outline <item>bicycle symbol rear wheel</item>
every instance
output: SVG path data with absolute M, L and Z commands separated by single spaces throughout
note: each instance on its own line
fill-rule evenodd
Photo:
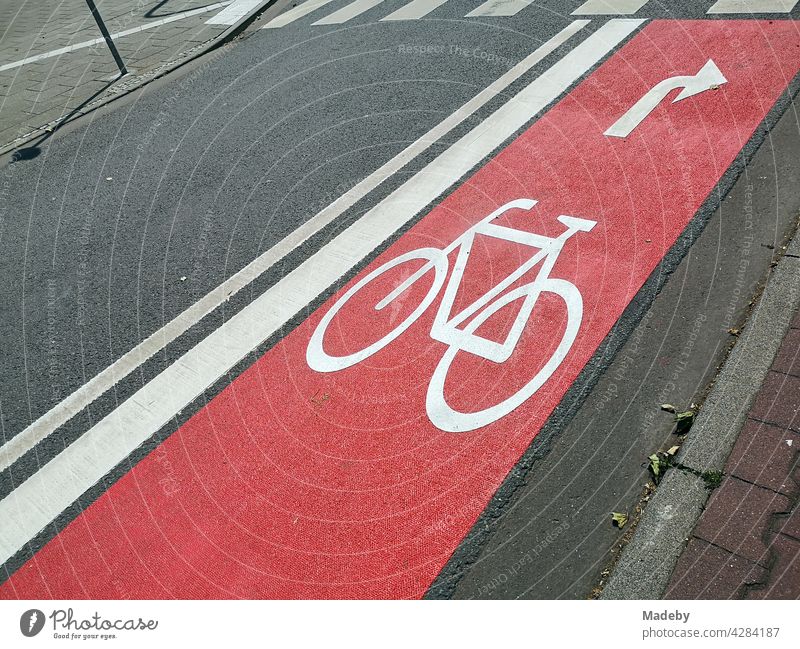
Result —
M 319 372 L 332 372 L 347 368 L 368 358 L 382 349 L 402 334 L 425 312 L 435 299 L 446 278 L 448 270 L 448 259 L 439 248 L 421 248 L 401 255 L 382 265 L 370 273 L 347 291 L 324 316 L 313 333 L 306 351 L 306 359 L 309 367 Z M 386 272 L 403 263 L 421 259 L 429 262 L 435 274 L 432 284 L 425 297 L 413 312 L 387 334 L 374 343 L 359 351 L 343 356 L 334 356 L 327 353 L 324 348 L 324 339 L 327 329 L 338 312 L 365 286 Z

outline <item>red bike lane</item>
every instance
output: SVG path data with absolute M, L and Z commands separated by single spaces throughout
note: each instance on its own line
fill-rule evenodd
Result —
M 346 598 L 421 597 L 587 362 L 800 68 L 800 31 L 793 21 L 654 21 L 429 213 L 74 520 L 0 588 L 0 597 L 44 598 Z M 582 295 L 582 315 L 576 340 L 548 381 L 531 397 L 494 423 L 466 432 L 444 432 L 427 418 L 428 383 L 448 347 L 429 336 L 442 293 L 407 331 L 371 357 L 340 371 L 316 372 L 305 362 L 309 342 L 320 321 L 347 289 L 380 265 L 418 248 L 444 248 L 500 206 L 522 197 L 539 201 L 531 210 L 510 210 L 496 223 L 518 230 L 556 238 L 566 230 L 557 217 L 567 214 L 597 222 L 593 229 L 575 233 L 562 248 L 549 276 L 572 283 Z M 553 355 L 568 323 L 563 298 L 543 292 L 509 360 L 500 364 L 459 351 L 444 380 L 443 398 L 456 412 L 475 412 L 501 402 L 520 390 Z M 371 307 L 422 264 L 409 262 L 371 283 L 343 308 L 327 329 L 323 347 L 331 356 L 353 353 L 380 339 L 412 313 L 431 285 L 431 272 L 381 312 Z M 478 235 L 454 301 L 453 313 L 473 302 L 536 253 L 523 244 Z M 660 101 L 625 139 L 603 133 L 665 78 L 696 75 L 711 59 L 727 80 L 674 104 L 677 89 Z M 501 342 L 513 324 L 521 299 L 496 312 L 475 333 Z M 536 267 L 510 289 L 536 278 Z

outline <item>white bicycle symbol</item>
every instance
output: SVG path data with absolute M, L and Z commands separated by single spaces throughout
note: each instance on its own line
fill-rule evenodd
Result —
M 567 280 L 551 278 L 549 274 L 568 239 L 578 232 L 588 232 L 596 225 L 595 221 L 563 215 L 557 218 L 567 229 L 559 237 L 551 238 L 491 223 L 506 212 L 513 209 L 529 210 L 538 202 L 530 199 L 517 199 L 502 206 L 473 226 L 444 249 L 422 248 L 403 254 L 375 269 L 346 292 L 324 316 L 311 337 L 306 354 L 308 366 L 319 372 L 339 371 L 365 360 L 385 347 L 407 330 L 432 304 L 444 284 L 449 268 L 448 254 L 460 248 L 430 332 L 430 337 L 445 344 L 448 348 L 433 373 L 426 395 L 426 411 L 431 422 L 445 432 L 466 432 L 491 424 L 509 413 L 532 396 L 550 377 L 563 361 L 574 343 L 582 320 L 583 310 L 582 296 L 576 286 Z M 562 297 L 567 309 L 567 323 L 561 341 L 551 357 L 529 382 L 513 395 L 495 405 L 476 412 L 458 412 L 447 404 L 444 395 L 445 378 L 459 350 L 502 364 L 512 355 L 542 291 Z M 323 342 L 328 326 L 345 304 L 371 281 L 400 264 L 419 259 L 428 260 L 425 264 L 373 307 L 378 311 L 389 305 L 431 269 L 435 274 L 432 285 L 419 306 L 394 329 L 378 341 L 359 351 L 343 356 L 331 356 L 324 349 Z M 526 262 L 461 312 L 451 318 L 451 311 L 476 234 L 534 247 L 538 249 Z M 504 343 L 489 340 L 473 333 L 494 313 L 514 301 L 525 298 Z M 535 280 L 500 295 L 510 286 L 539 262 L 543 262 Z M 473 315 L 474 319 L 462 330 L 457 327 Z

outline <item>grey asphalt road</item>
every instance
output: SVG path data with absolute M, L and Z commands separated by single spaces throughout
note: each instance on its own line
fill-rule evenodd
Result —
M 245 38 L 49 138 L 37 154 L 0 168 L 0 256 L 2 263 L 0 330 L 0 419 L 4 440 L 9 440 L 91 378 L 435 125 L 574 19 L 569 13 L 581 2 L 543 1 L 512 17 L 465 19 L 463 15 L 480 3 L 447 2 L 423 20 L 376 23 L 384 14 L 367 13 L 340 26 L 311 26 L 323 13 L 311 15 L 279 29 L 253 30 Z M 504 487 L 503 508 L 495 501 L 429 592 L 431 597 L 587 597 L 609 560 L 620 532 L 609 525 L 610 511 L 633 509 L 646 478 L 643 466 L 646 455 L 670 442 L 672 424 L 657 408 L 664 401 L 687 405 L 699 398 L 731 341 L 727 330 L 740 322 L 780 243 L 800 209 L 797 113 L 785 100 L 771 121 L 786 113 L 766 139 L 735 188 L 733 174 L 722 181 L 721 192 L 734 188 L 718 210 L 713 197 L 706 208 L 709 224 L 681 262 L 685 249 L 676 250 L 642 293 L 526 456 L 520 471 Z M 502 103 L 493 101 L 286 260 L 165 349 L 0 476 L 0 498 L 165 367 L 320 246 Z M 704 18 L 710 2 L 650 2 L 636 17 Z M 745 201 L 759 212 L 756 252 L 744 274 L 737 273 Z M 219 384 L 129 460 L 135 462 L 206 402 L 225 382 Z M 570 47 L 568 43 L 508 88 L 510 93 L 542 72 Z M 41 544 L 105 488 L 97 486 L 37 542 Z M 414 46 L 445 45 L 442 53 L 420 53 Z M 11 573 L 29 556 L 16 556 L 4 569 Z M 125 472 L 127 463 L 109 476 L 106 484 Z M 687 340 L 693 340 L 688 362 L 683 363 Z M 800 18 L 800 7 L 780 17 Z M 597 19 L 586 29 L 593 32 L 605 19 Z

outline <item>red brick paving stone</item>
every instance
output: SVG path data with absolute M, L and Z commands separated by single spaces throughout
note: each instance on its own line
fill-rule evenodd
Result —
M 757 583 L 765 579 L 767 575 L 767 569 L 697 538 L 692 538 L 681 556 L 673 574 L 664 599 L 728 599 L 740 596 L 739 592 L 743 585 Z
M 791 477 L 798 461 L 798 453 L 800 449 L 800 434 L 778 427 L 748 419 L 744 425 L 726 465 L 726 473 L 750 482 L 790 496 L 798 494 L 798 486 Z
M 767 549 L 762 538 L 769 524 L 771 514 L 789 510 L 789 498 L 764 488 L 750 484 L 729 476 L 722 484 L 713 494 L 694 531 L 694 535 L 754 562 L 765 565 L 768 560 Z
M 770 371 L 760 389 L 750 413 L 751 417 L 796 430 L 800 430 L 800 378 Z
M 779 531 L 783 534 L 791 536 L 800 541 L 800 505 L 796 503 L 794 509 L 789 516 L 777 520 L 774 526 L 775 531 Z
M 772 551 L 776 554 L 776 562 L 769 574 L 766 587 L 749 590 L 744 599 L 800 599 L 800 541 L 781 535 L 777 535 L 771 546 Z
M 790 329 L 784 339 L 780 349 L 771 369 L 775 371 L 784 373 L 796 376 L 800 376 L 800 329 Z

